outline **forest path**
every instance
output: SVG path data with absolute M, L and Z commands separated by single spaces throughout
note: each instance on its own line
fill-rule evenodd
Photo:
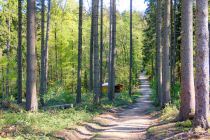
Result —
M 141 86 L 140 84 L 140 89 L 141 97 L 137 99 L 137 102 L 126 109 L 124 111 L 117 113 L 118 118 L 114 126 L 99 133 L 98 136 L 94 137 L 94 139 L 99 140 L 105 139 L 112 140 L 124 139 L 135 140 L 146 139 L 146 132 L 147 128 L 156 123 L 156 119 L 149 115 L 149 113 L 154 107 L 151 102 L 150 99 L 150 95 L 152 92 L 149 82 L 147 78 L 144 74 L 141 74 L 140 78 Z
M 147 78 L 144 74 L 141 74 L 140 79 L 141 84 L 140 86 L 140 90 L 141 96 L 138 98 L 136 103 L 129 106 L 124 109 L 114 110 L 113 109 L 110 113 L 106 113 L 98 116 L 94 118 L 93 122 L 87 123 L 82 123 L 80 126 L 73 129 L 66 129 L 63 131 L 59 133 L 57 133 L 56 137 L 59 138 L 67 140 L 85 140 L 89 139 L 96 140 L 123 140 L 121 139 L 128 140 L 142 140 L 147 139 L 147 128 L 157 123 L 157 119 L 151 115 L 150 116 L 150 112 L 155 108 L 150 100 L 150 96 L 152 92 L 149 82 Z

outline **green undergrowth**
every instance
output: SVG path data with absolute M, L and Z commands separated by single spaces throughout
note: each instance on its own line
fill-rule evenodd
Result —
M 176 106 L 178 109 L 180 106 L 180 83 L 178 82 L 177 81 L 173 87 L 171 87 L 171 93 L 170 91 L 171 99 L 171 104 Z M 156 90 L 157 86 L 157 81 L 156 79 L 152 79 L 151 81 L 150 79 L 150 85 L 152 89 L 151 100 L 152 100 L 154 105 L 157 106 L 159 106 L 159 102 L 158 97 L 159 99 L 157 92 L 157 88 Z
M 17 112 L 13 110 L 9 109 L 0 111 L 0 136 L 3 131 L 7 131 L 14 127 L 16 129 L 11 131 L 11 137 L 18 139 L 51 139 L 52 134 L 57 131 L 61 130 L 65 128 L 69 128 L 73 127 L 79 123 L 86 121 L 91 121 L 93 117 L 109 109 L 117 107 L 125 106 L 133 103 L 138 98 L 140 94 L 138 93 L 135 94 L 130 98 L 127 92 L 124 92 L 116 95 L 115 101 L 111 102 L 108 101 L 107 97 L 102 98 L 100 105 L 94 105 L 92 100 L 93 94 L 82 94 L 82 102 L 80 105 L 76 105 L 72 108 L 66 109 L 50 109 L 44 110 L 40 109 L 39 112 L 34 113 L 30 113 L 23 110 Z M 63 92 L 57 95 L 55 94 L 52 96 L 46 95 L 45 99 L 46 103 L 46 106 L 51 106 L 59 104 L 74 104 L 75 100 L 75 95 Z
M 167 105 L 164 109 L 159 112 L 159 120 L 160 122 L 156 125 L 151 127 L 147 130 L 148 136 L 152 139 L 164 139 L 170 137 L 179 133 L 185 132 L 187 133 L 192 127 L 192 121 L 190 120 L 185 121 L 181 122 L 175 122 L 175 121 L 177 117 L 179 112 L 176 106 L 174 105 Z

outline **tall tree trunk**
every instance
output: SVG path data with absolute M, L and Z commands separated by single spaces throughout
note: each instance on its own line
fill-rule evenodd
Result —
M 18 73 L 17 82 L 18 94 L 17 99 L 17 103 L 20 103 L 18 104 L 22 103 L 22 0 L 18 0 L 18 41 L 17 56 L 17 65 Z
M 174 21 L 173 40 L 173 47 L 172 54 L 173 60 L 171 66 L 172 66 L 171 70 L 172 68 L 172 75 L 171 80 L 172 78 L 171 82 L 172 80 L 172 86 L 175 86 L 176 78 L 176 56 L 177 40 L 177 18 L 176 14 L 177 8 L 177 0 L 174 0 L 173 12 L 173 16 L 174 20 L 172 21 Z
M 78 63 L 77 78 L 77 92 L 76 103 L 80 103 L 81 101 L 81 73 L 82 57 L 82 20 L 83 4 L 83 0 L 79 0 L 79 19 L 78 32 L 79 30 L 78 37 Z
M 190 118 L 190 115 L 193 115 L 195 111 L 195 89 L 194 85 L 193 58 L 193 0 L 182 0 L 182 29 L 181 34 L 182 32 L 181 39 L 182 37 L 181 52 L 181 104 L 179 118 L 182 121 L 184 121 Z
M 208 0 L 196 0 L 196 44 L 197 42 L 196 49 L 196 77 L 195 84 L 196 100 L 196 104 L 195 117 L 193 123 L 194 123 L 194 127 L 201 127 L 205 129 L 209 128 L 208 118 L 209 108 L 209 50 L 208 41 L 209 37 L 208 22 Z
M 170 72 L 169 63 L 169 56 L 170 40 L 170 14 L 171 16 L 170 11 L 170 0 L 165 0 L 165 7 L 164 11 L 165 9 L 164 16 L 164 34 L 163 51 L 163 65 L 162 69 L 163 73 L 163 86 L 162 84 L 163 88 L 162 87 L 163 94 L 163 105 L 165 105 L 170 102 L 170 77 L 169 70 Z
M 46 92 L 45 77 L 45 47 L 44 43 L 45 39 L 44 37 L 45 33 L 44 34 L 45 30 L 45 0 L 42 0 L 41 5 L 41 63 L 40 78 L 40 101 L 42 106 L 44 106 L 44 101 L 43 97 L 45 92 Z
M 36 32 L 35 15 L 36 14 L 35 5 L 35 0 L 27 0 L 27 66 L 26 89 L 26 110 L 29 111 L 37 111 L 38 109 L 37 97 L 36 88 L 36 52 L 35 54 L 36 40 L 35 36 Z
M 94 95 L 95 93 L 94 99 L 94 103 L 99 103 L 99 90 L 100 86 L 99 81 L 99 58 L 98 54 L 99 50 L 98 43 L 98 12 L 99 4 L 99 0 L 93 0 L 93 15 L 92 13 L 93 19 L 93 39 L 94 55 Z
M 91 91 L 92 93 L 93 89 L 93 11 L 94 13 L 93 8 L 93 0 L 92 1 L 92 6 L 91 4 L 92 8 L 91 7 L 92 11 L 90 12 L 92 12 L 91 21 L 91 28 L 90 43 L 90 61 L 89 59 L 90 63 L 89 61 L 90 66 L 89 79 L 89 91 Z
M 9 97 L 9 89 L 10 91 L 9 86 L 9 65 L 10 51 L 10 35 L 11 27 L 10 18 L 10 14 L 8 18 L 6 21 L 8 32 L 7 40 L 6 45 L 6 50 L 7 54 L 6 52 L 7 58 L 6 73 L 6 97 Z M 10 9 L 10 6 L 8 2 L 8 9 Z
M 157 10 L 156 14 L 157 12 L 156 27 L 157 29 L 156 30 L 157 34 L 156 32 L 156 47 L 157 51 L 156 62 L 156 70 L 157 86 L 157 92 L 159 100 L 159 103 L 161 107 L 162 105 L 162 77 L 162 53 L 161 36 L 161 25 L 162 21 L 161 18 L 162 20 L 161 11 L 162 7 L 161 4 L 161 0 L 157 0 L 157 9 L 155 10 Z
M 58 79 L 58 53 L 57 40 L 57 27 L 55 27 L 54 37 L 55 45 L 55 64 L 56 62 L 55 67 L 55 79 Z M 57 26 L 56 24 L 55 26 Z
M 2 65 L 2 75 L 1 73 L 2 77 L 2 99 L 6 98 L 5 97 L 5 86 L 3 85 L 5 85 L 4 81 L 5 83 L 4 78 L 4 69 Z
M 101 19 L 100 23 L 101 21 L 100 30 L 100 92 L 99 90 L 100 94 L 100 97 L 102 97 L 102 91 L 103 77 L 103 0 L 101 0 Z
M 129 94 L 131 97 L 132 91 L 132 74 L 133 60 L 133 41 L 132 26 L 133 26 L 132 21 L 132 0 L 130 0 L 130 61 L 129 76 Z
M 115 59 L 115 55 L 116 39 L 116 0 L 110 0 L 110 42 L 109 59 L 109 75 L 108 92 L 108 97 L 111 102 L 114 98 L 115 88 L 115 63 L 114 65 Z
M 47 17 L 47 21 L 46 36 L 46 43 L 45 41 L 46 45 L 45 43 L 44 58 L 45 59 L 44 62 L 45 62 L 44 65 L 44 93 L 47 93 L 48 85 L 47 87 L 48 83 L 48 58 L 49 42 L 49 38 L 50 24 L 50 20 L 51 4 L 51 0 L 48 0 L 48 8 Z

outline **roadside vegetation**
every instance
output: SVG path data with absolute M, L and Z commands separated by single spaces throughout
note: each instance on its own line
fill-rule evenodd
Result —
M 54 132 L 68 128 L 72 128 L 82 122 L 88 122 L 92 120 L 96 116 L 111 109 L 122 107 L 124 107 L 135 102 L 140 95 L 140 93 L 135 92 L 131 98 L 130 98 L 127 92 L 116 94 L 116 98 L 114 102 L 110 102 L 107 98 L 102 98 L 100 105 L 94 105 L 92 102 L 91 93 L 83 95 L 82 102 L 81 104 L 71 108 L 65 109 L 58 109 L 54 108 L 45 110 L 43 109 L 38 112 L 34 113 L 26 112 L 23 107 L 10 105 L 11 108 L 6 108 L 0 111 L 0 136 L 3 138 L 9 137 L 17 139 L 39 139 L 53 137 Z M 56 104 L 61 105 L 69 103 L 74 103 L 75 99 L 74 96 L 66 92 L 64 92 L 57 95 L 51 96 L 46 95 L 46 102 L 49 107 Z M 20 108 L 17 111 L 16 108 Z

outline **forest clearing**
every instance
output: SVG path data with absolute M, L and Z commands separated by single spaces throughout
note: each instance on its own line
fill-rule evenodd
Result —
M 21 140 L 29 139 L 42 140 L 55 140 L 59 139 L 70 140 L 85 140 L 89 139 L 102 140 L 147 140 L 210 139 L 209 90 L 210 57 L 209 53 L 210 27 L 210 0 L 0 0 L 0 126 L 0 140 L 14 139 Z

